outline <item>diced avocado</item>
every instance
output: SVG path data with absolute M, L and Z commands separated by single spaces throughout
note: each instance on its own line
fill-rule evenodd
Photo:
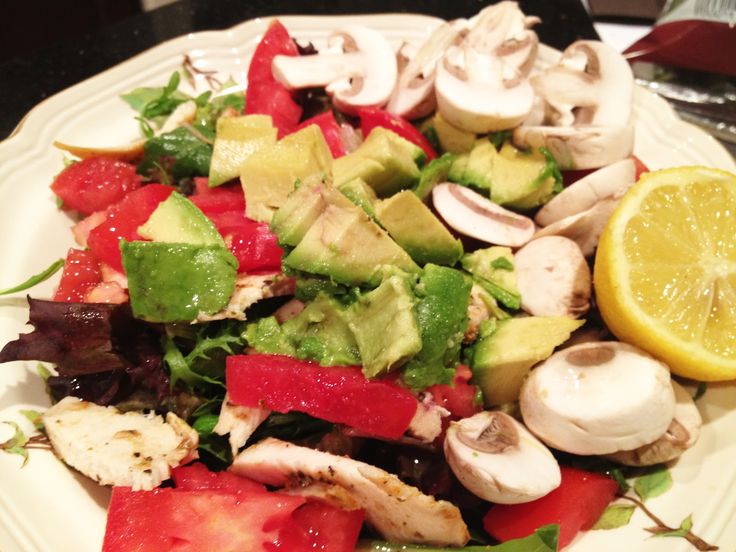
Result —
M 335 184 L 338 188 L 342 185 L 356 178 L 360 178 L 373 188 L 378 197 L 386 197 L 402 189 L 410 188 L 417 182 L 420 172 L 416 161 L 424 159 L 424 153 L 420 148 L 389 130 L 381 127 L 375 127 L 362 144 L 353 152 L 337 159 L 333 164 L 333 175 Z
M 158 242 L 185 243 L 196 245 L 218 245 L 225 248 L 225 242 L 213 224 L 196 205 L 177 192 L 173 192 L 169 197 L 158 205 L 146 222 L 137 229 L 141 237 Z
M 314 360 L 325 366 L 337 365 L 351 365 L 360 364 L 361 359 L 356 340 L 348 323 L 351 315 L 347 308 L 334 299 L 321 293 L 314 301 L 309 303 L 299 315 L 283 324 L 283 331 L 296 346 L 296 357 Z
M 554 159 L 546 156 L 541 151 L 525 152 L 517 149 L 507 141 L 494 159 L 491 192 L 491 199 L 496 203 L 518 209 L 530 209 L 543 204 L 561 189 L 561 177 Z
M 432 190 L 436 185 L 445 181 L 448 179 L 450 170 L 457 157 L 451 153 L 446 153 L 438 158 L 433 159 L 431 162 L 423 167 L 420 174 L 419 182 L 414 191 L 419 198 L 424 201 L 431 194 Z
M 162 323 L 192 321 L 200 314 L 213 314 L 221 310 L 228 302 L 234 291 L 238 262 L 227 248 L 217 245 L 197 245 L 181 243 L 149 242 L 123 242 L 121 244 L 123 266 L 128 280 L 130 300 L 134 316 L 152 322 Z
M 403 365 L 422 348 L 422 341 L 414 311 L 414 297 L 407 278 L 396 274 L 385 279 L 378 288 L 362 295 L 358 301 L 351 308 L 352 313 L 350 327 L 354 334 L 359 349 L 365 376 L 373 378 L 389 372 Z
M 509 313 L 503 310 L 498 304 L 497 300 L 484 288 L 477 283 L 477 280 L 474 276 L 473 281 L 473 287 L 471 293 L 471 297 L 475 296 L 479 300 L 481 301 L 493 319 L 500 320 L 506 319 L 512 317 Z
M 377 201 L 377 197 L 374 190 L 369 186 L 359 177 L 339 186 L 339 191 L 347 197 L 350 201 L 364 210 L 368 216 L 375 219 L 375 214 L 374 205 Z
M 390 238 L 387 233 L 369 218 L 364 211 L 343 198 L 349 205 L 328 204 L 297 245 L 284 260 L 284 265 L 289 268 L 305 272 L 327 276 L 339 283 L 354 285 L 378 285 L 382 278 L 385 265 L 390 265 L 409 272 L 418 272 L 419 268 L 405 251 Z
M 471 358 L 471 368 L 473 372 L 473 382 L 481 388 L 487 406 L 499 405 L 517 400 L 522 383 L 532 366 L 549 357 L 557 346 L 565 342 L 573 331 L 583 325 L 584 321 L 564 317 L 530 317 L 514 318 L 498 321 L 494 332 L 481 338 L 473 348 Z
M 253 153 L 266 146 L 271 146 L 276 143 L 277 131 L 272 124 L 270 116 L 264 115 L 247 115 L 236 117 L 221 117 L 217 120 L 216 133 L 209 173 L 209 187 L 215 187 L 239 176 L 241 164 Z
M 331 153 L 322 133 L 316 125 L 311 125 L 285 137 L 274 145 L 262 148 L 248 157 L 240 167 L 240 177 L 246 197 L 246 214 L 251 219 L 264 222 L 270 222 L 274 212 L 283 205 L 299 179 L 303 181 L 313 175 L 328 175 L 332 167 Z
M 334 204 L 340 206 L 350 206 L 351 202 L 341 194 L 325 180 L 324 175 L 313 175 L 309 177 L 290 194 L 284 203 L 273 215 L 270 226 L 272 231 L 277 235 L 280 243 L 292 246 L 297 245 L 324 210 L 328 204 Z
M 463 174 L 459 182 L 467 186 L 475 188 L 479 190 L 487 195 L 492 188 L 492 174 L 494 162 L 497 155 L 496 149 L 487 137 L 482 139 L 477 140 L 469 154 L 468 160 Z
M 274 316 L 265 317 L 260 319 L 256 322 L 248 324 L 245 331 L 245 338 L 248 346 L 260 353 L 269 354 L 279 354 L 291 356 L 296 356 L 296 351 Z
M 310 277 L 298 276 L 296 280 L 294 296 L 301 301 L 306 302 L 314 300 L 321 293 L 335 297 L 336 295 L 344 299 L 350 292 L 351 288 L 341 284 L 339 284 L 328 278 L 322 277 Z
M 463 153 L 465 154 L 456 155 L 451 164 L 447 174 L 447 181 L 458 183 L 462 183 L 463 179 L 470 155 L 469 153 Z
M 461 242 L 453 236 L 424 203 L 411 190 L 404 190 L 384 200 L 379 201 L 376 206 L 376 214 L 379 222 L 396 242 L 407 251 L 414 261 L 421 265 L 428 263 L 434 263 L 444 265 L 453 265 L 459 260 L 463 253 L 463 248 Z
M 418 300 L 415 310 L 422 341 L 422 348 L 407 364 L 403 377 L 406 384 L 413 388 L 422 389 L 434 384 L 443 383 L 450 383 L 454 375 L 454 369 L 459 359 L 460 349 L 468 321 L 467 314 L 472 280 L 460 271 L 445 267 L 427 264 L 415 290 Z
M 440 146 L 443 151 L 457 154 L 470 152 L 474 145 L 476 138 L 475 134 L 458 128 L 452 125 L 443 118 L 438 111 L 434 117 L 433 124 Z
M 512 309 L 520 309 L 521 297 L 517 287 L 513 261 L 514 257 L 510 247 L 492 246 L 463 256 L 461 263 L 464 269 L 473 274 L 475 281 L 496 299 L 505 306 Z

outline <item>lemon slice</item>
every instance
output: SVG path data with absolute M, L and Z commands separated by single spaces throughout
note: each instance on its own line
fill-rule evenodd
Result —
M 600 239 L 595 261 L 594 280 L 597 301 L 604 321 L 620 340 L 639 346 L 668 364 L 674 374 L 705 381 L 736 380 L 736 175 L 723 171 L 701 167 L 682 167 L 657 171 L 645 175 L 625 195 L 609 221 Z

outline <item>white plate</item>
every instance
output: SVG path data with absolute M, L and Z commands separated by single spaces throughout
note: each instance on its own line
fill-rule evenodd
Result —
M 199 68 L 214 69 L 243 83 L 250 56 L 269 20 L 255 19 L 225 31 L 191 34 L 165 43 L 46 100 L 31 111 L 15 134 L 0 145 L 0 288 L 14 284 L 41 270 L 73 245 L 69 220 L 57 211 L 48 185 L 62 166 L 63 155 L 50 144 L 56 139 L 73 144 L 119 145 L 138 134 L 132 111 L 117 96 L 140 85 L 163 85 L 187 52 Z M 31 451 L 29 463 L 21 470 L 19 457 L 0 453 L 0 551 L 79 552 L 99 550 L 104 531 L 105 509 L 110 493 L 65 467 L 47 451 Z M 692 512 L 696 534 L 728 551 L 736 549 L 736 412 L 736 385 L 712 385 L 700 403 L 706 422 L 699 443 L 673 466 L 674 488 L 650 503 L 651 509 L 670 525 L 675 525 Z M 736 171 L 733 160 L 716 141 L 695 127 L 678 120 L 665 102 L 645 91 L 637 90 L 635 97 L 636 153 L 651 169 L 695 163 Z M 353 17 L 286 17 L 280 18 L 295 37 L 321 44 L 328 31 L 345 22 L 361 22 L 382 31 L 397 48 L 402 40 L 419 41 L 440 22 L 434 18 L 416 15 L 377 15 Z M 33 362 L 0 365 L 0 420 L 14 420 L 31 429 L 18 413 L 19 408 L 43 409 L 49 405 Z M 683 539 L 650 539 L 642 529 L 652 524 L 638 511 L 628 527 L 613 531 L 588 532 L 569 549 L 575 551 L 683 551 L 692 549 Z M 0 345 L 17 337 L 28 316 L 22 294 L 13 298 L 0 298 Z M 33 291 L 35 297 L 49 296 L 53 284 L 49 281 Z M 0 442 L 9 436 L 9 428 L 1 427 Z

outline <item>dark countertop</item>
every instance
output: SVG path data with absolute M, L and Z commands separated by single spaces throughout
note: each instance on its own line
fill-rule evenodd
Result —
M 197 31 L 224 29 L 251 18 L 280 14 L 305 15 L 350 14 L 389 12 L 423 13 L 447 19 L 472 16 L 489 3 L 476 0 L 373 0 L 314 0 L 308 3 L 295 0 L 182 0 L 153 11 L 136 15 L 89 33 L 67 40 L 56 45 L 0 64 L 2 83 L 0 87 L 0 137 L 7 137 L 33 106 L 51 95 L 104 70 L 167 39 Z M 536 29 L 541 41 L 558 48 L 563 48 L 578 38 L 598 38 L 588 16 L 579 0 L 521 0 L 520 4 L 525 13 L 539 16 L 543 21 Z

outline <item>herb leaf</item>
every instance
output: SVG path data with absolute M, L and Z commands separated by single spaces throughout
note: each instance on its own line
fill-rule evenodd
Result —
M 20 413 L 25 417 L 33 424 L 35 429 L 40 431 L 43 430 L 44 426 L 42 419 L 42 413 L 35 410 L 31 410 L 21 409 Z
M 681 523 L 678 529 L 672 529 L 661 527 L 648 528 L 647 530 L 653 534 L 653 537 L 686 537 L 691 530 L 693 525 L 692 518 L 692 514 L 686 517 Z
M 173 131 L 147 140 L 144 146 L 144 156 L 136 171 L 157 181 L 176 182 L 186 177 L 205 176 L 209 174 L 209 167 L 212 154 L 212 146 L 200 139 L 186 128 L 180 127 Z
M 0 290 L 0 295 L 6 295 L 26 290 L 48 279 L 60 269 L 64 266 L 64 259 L 58 259 L 42 272 L 32 276 L 24 282 L 13 287 Z
M 592 528 L 594 530 L 607 530 L 619 528 L 628 524 L 636 507 L 635 505 L 623 504 L 612 504 L 607 507 L 599 519 Z
M 655 470 L 648 474 L 638 477 L 634 484 L 634 490 L 639 497 L 644 501 L 662 494 L 671 488 L 673 483 L 671 475 L 665 466 L 658 466 Z
M 28 442 L 28 438 L 15 422 L 5 421 L 4 423 L 13 427 L 15 431 L 13 437 L 2 443 L 0 443 L 0 449 L 10 454 L 16 454 L 24 458 L 22 466 L 25 466 L 28 460 L 28 452 L 24 447 Z

